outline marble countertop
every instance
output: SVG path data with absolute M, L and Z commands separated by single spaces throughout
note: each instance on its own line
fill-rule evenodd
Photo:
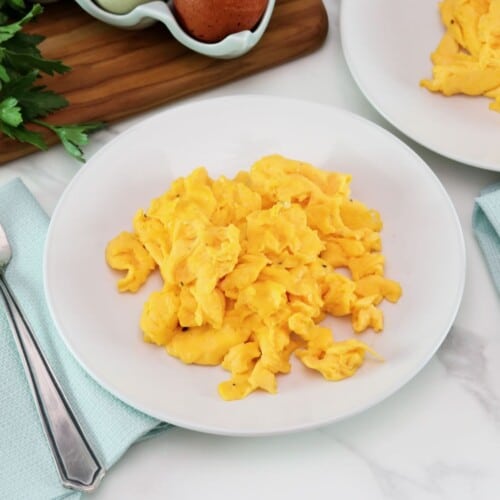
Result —
M 375 499 L 497 499 L 500 491 L 500 312 L 498 297 L 471 229 L 471 217 L 474 199 L 482 188 L 500 180 L 500 174 L 459 164 L 428 151 L 400 135 L 374 110 L 359 91 L 349 72 L 342 53 L 339 32 L 339 0 L 325 0 L 331 27 L 325 45 L 311 55 L 225 86 L 187 98 L 183 102 L 230 94 L 268 94 L 307 99 L 351 110 L 385 127 L 406 141 L 431 167 L 447 190 L 457 210 L 464 232 L 467 256 L 467 270 L 464 297 L 453 328 L 439 351 L 414 379 L 390 398 L 362 414 L 337 424 L 306 432 L 267 438 L 235 438 L 206 435 L 177 428 L 132 447 L 107 476 L 98 491 L 87 497 L 95 500 L 120 499 L 226 499 L 285 498 L 293 500 L 309 496 Z M 0 183 L 20 176 L 50 214 L 66 186 L 81 166 L 66 156 L 59 146 L 13 162 L 0 168 Z M 95 135 L 86 151 L 88 157 L 119 133 L 155 112 L 150 112 L 123 122 Z

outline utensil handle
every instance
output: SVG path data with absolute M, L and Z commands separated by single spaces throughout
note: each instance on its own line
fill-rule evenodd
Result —
M 43 426 L 46 435 L 50 445 L 62 483 L 65 487 L 81 491 L 91 491 L 95 489 L 106 472 L 91 448 L 66 399 L 61 388 L 37 343 L 31 329 L 2 274 L 0 272 L 0 291 L 6 305 L 8 320 L 14 334 L 15 339 Z

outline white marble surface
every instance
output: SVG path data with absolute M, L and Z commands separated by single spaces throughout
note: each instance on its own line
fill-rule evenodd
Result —
M 443 183 L 456 207 L 464 231 L 467 254 L 467 276 L 464 297 L 454 327 L 437 354 L 413 380 L 393 396 L 365 413 L 338 424 L 308 432 L 271 438 L 233 438 L 204 435 L 177 428 L 153 439 L 134 446 L 108 474 L 97 492 L 88 496 L 94 500 L 129 499 L 237 499 L 273 498 L 293 500 L 309 496 L 328 498 L 401 499 L 500 499 L 500 310 L 498 298 L 471 230 L 471 216 L 474 198 L 482 187 L 500 180 L 500 174 L 457 164 L 407 141 L 428 163 Z M 341 50 L 338 19 L 340 0 L 325 0 L 330 22 L 328 39 L 321 49 L 306 57 L 182 101 L 230 94 L 255 93 L 304 98 L 349 109 L 394 131 L 366 101 L 351 78 Z M 12 162 L 0 168 L 0 184 L 19 175 L 50 214 L 79 165 L 57 148 Z M 146 113 L 94 136 L 86 152 L 90 156 L 113 137 L 150 113 Z

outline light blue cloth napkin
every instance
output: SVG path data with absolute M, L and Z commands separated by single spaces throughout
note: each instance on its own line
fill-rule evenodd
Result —
M 475 201 L 472 220 L 474 230 L 477 240 L 484 255 L 498 293 L 500 294 L 500 182 L 482 190 Z
M 82 426 L 98 455 L 108 470 L 134 442 L 168 426 L 129 407 L 106 391 L 90 378 L 68 351 L 55 329 L 45 303 L 42 282 L 42 255 L 49 219 L 21 181 L 15 180 L 0 188 L 0 221 L 13 248 L 13 258 L 7 270 L 6 277 L 21 305 L 49 362 L 62 386 Z M 79 498 L 79 494 L 60 485 L 57 473 L 7 321 L 3 301 L 0 299 L 0 498 L 9 500 L 26 499 Z

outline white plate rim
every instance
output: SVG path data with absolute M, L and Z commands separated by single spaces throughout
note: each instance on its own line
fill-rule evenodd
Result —
M 60 338 L 74 358 L 87 374 L 97 383 L 111 394 L 131 407 L 152 417 L 186 429 L 210 434 L 241 437 L 254 437 L 287 434 L 313 429 L 348 419 L 378 405 L 396 393 L 415 377 L 428 363 L 442 344 L 452 327 L 459 310 L 464 292 L 466 272 L 466 251 L 464 237 L 459 218 L 450 197 L 436 175 L 421 157 L 400 139 L 381 126 L 353 112 L 333 106 L 296 98 L 290 98 L 253 94 L 236 95 L 204 99 L 190 103 L 177 104 L 161 112 L 143 120 L 116 136 L 99 150 L 84 167 L 77 172 L 62 194 L 55 208 L 49 224 L 43 256 L 43 283 L 47 306 Z M 170 417 L 166 419 L 164 414 L 150 409 L 132 400 L 118 388 L 104 380 L 80 357 L 65 335 L 54 310 L 47 272 L 50 256 L 49 247 L 59 211 L 63 210 L 66 199 L 71 196 L 72 191 L 78 184 L 80 178 L 88 174 L 96 163 L 92 161 L 102 156 L 118 142 L 132 134 L 138 129 L 160 120 L 173 109 L 188 108 L 198 103 L 232 101 L 236 103 L 240 99 L 250 99 L 287 102 L 291 105 L 295 104 L 324 109 L 357 120 L 385 135 L 403 149 L 426 170 L 428 176 L 440 190 L 444 201 L 453 215 L 456 233 L 459 241 L 458 253 L 460 262 L 460 274 L 454 300 L 454 307 L 449 310 L 447 324 L 428 352 L 412 370 L 407 372 L 407 376 L 390 387 L 375 401 L 370 401 L 335 418 L 327 417 L 316 420 L 313 424 L 307 423 L 281 428 L 257 430 L 239 429 L 238 430 L 212 426 L 208 427 L 202 424 L 180 421 Z

